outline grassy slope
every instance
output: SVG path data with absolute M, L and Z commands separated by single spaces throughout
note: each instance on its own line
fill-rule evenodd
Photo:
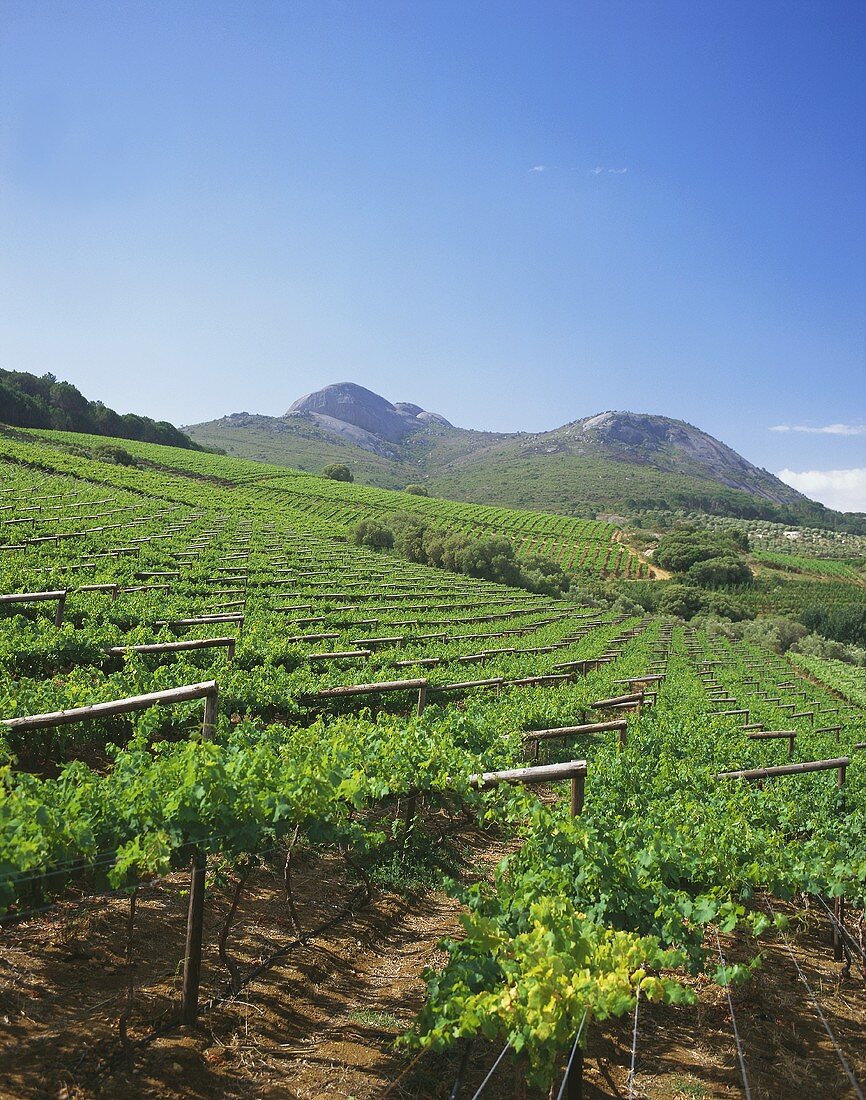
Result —
M 772 513 L 772 506 L 759 502 L 744 492 L 727 488 L 709 480 L 662 472 L 646 466 L 566 454 L 519 456 L 506 453 L 468 460 L 445 471 L 432 474 L 429 480 L 431 490 L 445 496 L 532 508 L 546 508 L 570 514 L 587 515 L 601 511 L 632 512 L 637 509 L 674 508 L 696 509 L 716 513 Z
M 326 431 L 311 422 L 298 417 L 288 419 L 252 416 L 241 426 L 234 426 L 228 418 L 188 428 L 190 436 L 203 446 L 220 448 L 230 455 L 316 473 L 330 463 L 339 462 L 349 465 L 357 482 L 393 489 L 424 480 L 431 469 L 439 469 L 498 442 L 505 437 L 497 434 L 450 428 L 433 423 L 400 444 L 393 444 L 393 458 L 381 456 Z
M 248 425 L 237 429 L 224 420 L 188 428 L 190 436 L 203 445 L 222 448 L 230 455 L 316 473 L 331 461 L 349 464 L 357 482 L 388 488 L 401 488 L 412 482 L 425 482 L 432 494 L 458 500 L 589 517 L 601 512 L 628 512 L 649 508 L 683 508 L 725 514 L 774 516 L 772 506 L 710 480 L 657 470 L 648 466 L 568 454 L 524 454 L 522 441 L 495 434 L 432 426 L 394 448 L 395 459 L 380 456 L 336 437 L 301 419 L 286 422 L 275 418 L 253 417 Z

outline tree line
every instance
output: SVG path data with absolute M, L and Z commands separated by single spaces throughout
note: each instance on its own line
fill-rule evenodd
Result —
M 60 381 L 51 373 L 38 376 L 25 372 L 0 370 L 0 422 L 13 427 L 49 429 L 113 437 L 199 450 L 203 449 L 172 424 L 133 414 L 119 414 L 99 401 L 88 401 L 72 383 Z

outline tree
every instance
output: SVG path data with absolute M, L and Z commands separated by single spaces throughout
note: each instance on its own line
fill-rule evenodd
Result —
M 323 471 L 323 476 L 329 479 L 342 482 L 353 482 L 354 478 L 350 469 L 347 465 L 339 463 L 334 463 L 326 466 Z
M 429 497 L 429 491 L 425 485 L 415 483 L 411 483 L 406 486 L 404 491 L 409 494 L 427 497 Z
M 668 583 L 658 602 L 658 611 L 663 614 L 673 615 L 688 620 L 702 608 L 702 596 L 698 589 L 688 585 L 673 583 Z
M 711 588 L 750 583 L 752 579 L 751 571 L 746 563 L 732 554 L 726 554 L 696 562 L 687 570 L 686 578 L 690 583 L 703 587 Z

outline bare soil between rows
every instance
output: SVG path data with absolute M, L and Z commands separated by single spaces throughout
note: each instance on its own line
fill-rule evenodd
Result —
M 125 962 L 128 903 L 124 896 L 69 902 L 0 931 L 0 1097 L 17 1099 L 110 1100 L 125 1098 L 251 1098 L 444 1100 L 451 1095 L 463 1051 L 418 1053 L 394 1044 L 424 1003 L 423 969 L 444 963 L 441 938 L 460 935 L 460 904 L 440 889 L 376 890 L 368 905 L 340 918 L 358 883 L 337 855 L 304 856 L 297 862 L 295 897 L 303 927 L 311 929 L 337 917 L 329 931 L 298 942 L 286 903 L 280 858 L 254 872 L 242 897 L 227 949 L 243 973 L 281 949 L 285 952 L 234 997 L 207 1005 L 226 992 L 227 971 L 217 956 L 218 931 L 231 903 L 232 883 L 209 882 L 200 1025 L 190 1029 L 175 1025 L 186 919 L 185 874 L 140 889 L 134 932 L 134 992 L 126 1045 L 119 1038 L 118 1019 L 126 1004 L 129 971 Z M 726 992 L 703 979 L 692 982 L 701 1002 L 694 1007 L 639 1006 L 633 1085 L 629 1091 L 634 1018 L 591 1024 L 585 1061 L 585 1098 L 676 1100 L 743 1096 L 744 1089 Z M 748 984 L 731 992 L 752 1098 L 764 1100 L 855 1096 L 855 1092 L 783 941 L 775 936 L 760 945 L 765 962 Z M 814 910 L 788 932 L 796 958 L 857 1080 L 866 1080 L 866 984 L 856 961 L 847 977 L 832 955 L 827 918 Z M 458 838 L 466 882 L 488 874 L 511 845 L 464 823 Z M 526 1086 L 524 1065 L 508 1056 L 484 1089 L 485 1098 L 539 1100 L 541 1093 Z M 459 1095 L 471 1098 L 502 1048 L 481 1041 L 473 1046 Z M 720 936 L 726 961 L 747 961 L 757 951 L 753 940 Z

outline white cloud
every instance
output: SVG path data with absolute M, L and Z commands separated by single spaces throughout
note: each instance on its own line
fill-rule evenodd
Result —
M 781 470 L 777 475 L 782 481 L 808 496 L 836 510 L 866 512 L 866 467 L 849 469 L 820 471 L 816 470 L 798 472 L 787 469 Z
M 591 174 L 598 176 L 602 174 L 614 174 L 618 175 L 628 173 L 628 168 L 626 167 L 616 168 L 597 165 L 590 170 Z
M 530 168 L 529 172 L 542 173 L 547 170 L 547 166 L 543 164 L 539 164 L 534 166 Z
M 838 423 L 822 426 L 792 425 L 780 425 L 772 426 L 769 430 L 777 432 L 786 432 L 790 431 L 814 434 L 824 434 L 850 436 L 866 435 L 866 425 L 853 425 Z

